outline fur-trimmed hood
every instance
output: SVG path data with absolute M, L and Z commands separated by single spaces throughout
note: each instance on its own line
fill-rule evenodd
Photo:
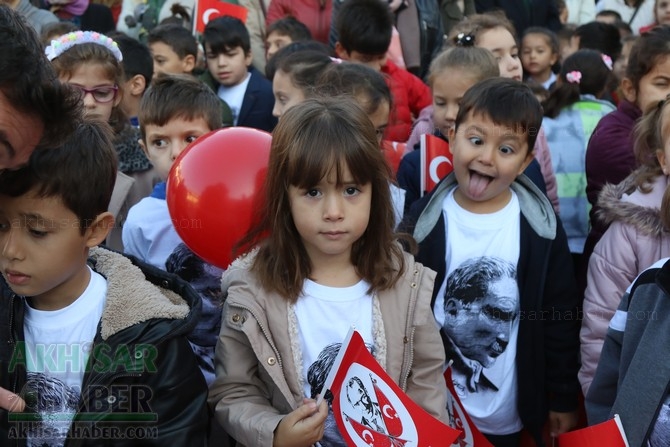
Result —
M 607 225 L 617 221 L 635 228 L 643 234 L 651 236 L 659 236 L 666 232 L 660 216 L 660 206 L 663 195 L 669 184 L 668 176 L 662 175 L 658 176 L 652 184 L 652 189 L 649 193 L 645 193 L 635 186 L 634 179 L 634 174 L 631 174 L 618 185 L 606 184 L 601 191 L 598 198 L 598 210 L 595 215 L 599 221 Z
M 174 285 L 180 281 L 176 277 L 145 266 L 140 267 L 132 262 L 130 258 L 103 248 L 95 248 L 90 251 L 89 259 L 92 264 L 92 268 L 107 279 L 107 298 L 101 320 L 101 335 L 104 340 L 117 333 L 134 325 L 153 319 L 178 320 L 196 320 L 193 316 L 198 307 L 199 301 L 197 294 L 184 283 L 182 290 L 176 291 Z M 180 327 L 185 322 L 178 321 Z

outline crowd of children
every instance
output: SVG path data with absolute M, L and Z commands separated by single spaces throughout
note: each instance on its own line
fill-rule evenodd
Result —
M 670 8 L 669 0 L 600 0 L 594 9 L 578 1 L 548 2 L 525 17 L 508 1 L 496 12 L 482 2 L 446 2 L 443 43 L 426 64 L 426 31 L 408 27 L 408 20 L 424 21 L 427 5 L 409 0 L 262 1 L 247 22 L 231 16 L 211 17 L 195 35 L 182 19 L 151 24 L 139 40 L 120 32 L 79 31 L 77 21 L 45 26 L 41 39 L 11 7 L 0 5 L 0 35 L 16 43 L 0 63 L 0 151 L 0 172 L 0 335 L 7 344 L 0 352 L 0 445 L 151 445 L 346 446 L 333 414 L 333 395 L 319 401 L 327 371 L 352 325 L 380 365 L 411 399 L 442 423 L 452 424 L 444 372 L 450 366 L 453 389 L 476 427 L 494 447 L 544 446 L 561 434 L 619 416 L 631 447 L 664 446 L 670 442 L 670 367 L 663 354 L 670 281 Z M 254 222 L 237 244 L 230 266 L 214 266 L 199 258 L 182 241 L 168 210 L 166 182 L 180 154 L 203 135 L 231 126 L 255 128 L 273 134 L 268 165 Z M 449 168 L 432 189 L 423 186 L 430 155 L 424 146 L 427 136 L 442 142 Z M 32 93 L 19 70 L 36 86 Z M 399 29 L 402 52 L 394 47 Z

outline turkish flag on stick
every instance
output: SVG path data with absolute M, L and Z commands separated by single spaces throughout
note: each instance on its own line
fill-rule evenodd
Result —
M 412 401 L 388 375 L 368 351 L 360 334 L 351 329 L 344 341 L 329 373 L 318 401 L 322 400 L 326 390 L 330 389 L 333 395 L 332 410 L 340 432 L 348 446 L 357 447 L 402 447 L 406 445 L 425 447 L 448 446 L 456 440 L 461 432 L 442 423 Z
M 622 424 L 617 413 L 614 418 L 602 423 L 581 429 L 562 434 L 557 437 L 557 447 L 599 447 L 603 446 L 612 447 L 629 447 Z
M 208 22 L 213 19 L 220 16 L 230 16 L 238 18 L 243 22 L 246 22 L 247 14 L 247 9 L 241 6 L 217 0 L 196 0 L 197 11 L 196 32 L 201 33 L 203 32 Z
M 429 134 L 423 134 L 420 139 L 421 179 L 421 196 L 430 191 L 436 186 L 439 181 L 453 171 L 453 156 L 450 151 L 448 142 L 436 136 Z
M 472 421 L 462 405 L 453 385 L 451 362 L 450 362 L 444 374 L 445 379 L 448 391 L 447 404 L 447 409 L 450 419 L 450 424 L 457 429 L 461 430 L 461 434 L 454 444 L 459 447 L 493 447 L 486 437 L 480 432 Z

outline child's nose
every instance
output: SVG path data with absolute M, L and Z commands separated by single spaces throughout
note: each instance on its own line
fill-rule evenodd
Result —
M 16 259 L 19 255 L 19 245 L 13 232 L 11 228 L 3 235 L 2 240 L 2 254 L 5 259 Z
M 336 194 L 328 194 L 324 199 L 324 219 L 331 221 L 336 220 L 340 220 L 343 216 L 343 211 L 342 200 L 340 196 Z

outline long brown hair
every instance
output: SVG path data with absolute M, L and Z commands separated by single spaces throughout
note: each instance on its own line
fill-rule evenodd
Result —
M 359 275 L 370 284 L 370 292 L 391 288 L 405 270 L 403 253 L 394 233 L 394 215 L 389 186 L 391 172 L 379 148 L 374 127 L 366 114 L 353 99 L 345 97 L 310 99 L 291 108 L 283 115 L 273 134 L 268 170 L 264 185 L 265 203 L 260 209 L 256 223 L 237 247 L 260 246 L 252 267 L 265 288 L 276 292 L 290 301 L 295 301 L 301 293 L 304 281 L 311 274 L 311 262 L 293 220 L 289 197 L 289 187 L 308 188 L 318 184 L 321 179 L 331 173 L 335 173 L 338 182 L 342 181 L 344 167 L 348 168 L 357 184 L 371 184 L 372 195 L 369 223 L 366 231 L 352 246 L 351 261 Z
M 664 117 L 670 110 L 667 106 L 670 102 L 670 96 L 659 102 L 656 107 L 648 111 L 638 122 L 634 129 L 634 149 L 637 163 L 639 167 L 632 173 L 635 187 L 645 194 L 651 192 L 654 180 L 664 173 L 658 159 L 656 153 L 663 150 L 665 145 L 662 132 Z M 660 208 L 661 218 L 666 229 L 670 232 L 670 187 L 664 193 Z

